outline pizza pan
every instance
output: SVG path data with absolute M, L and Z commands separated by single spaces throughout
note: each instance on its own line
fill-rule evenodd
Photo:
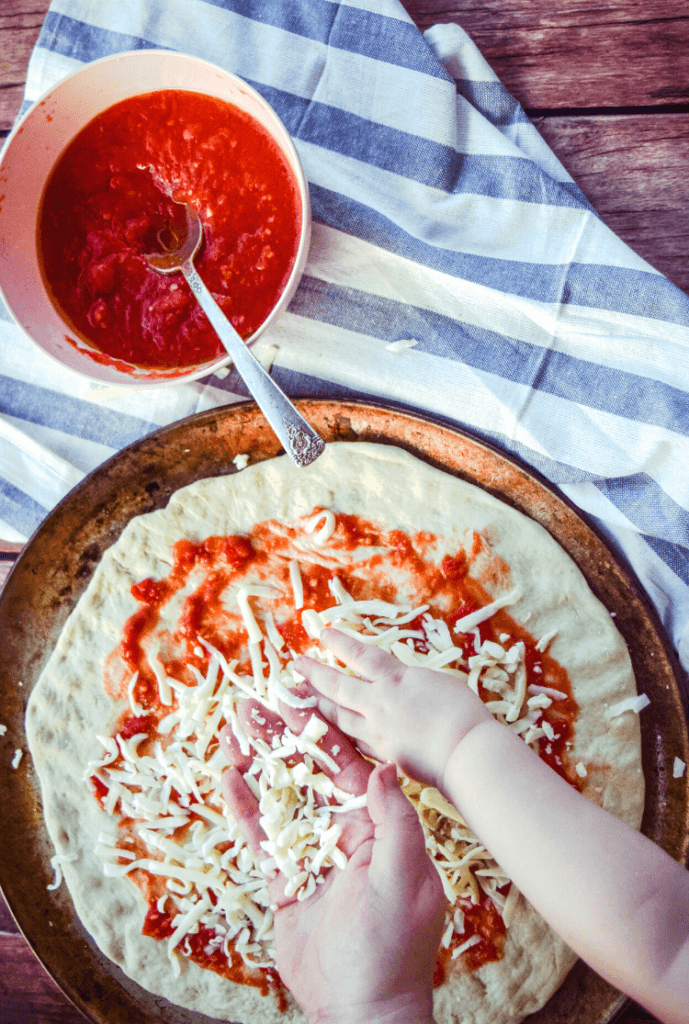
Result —
M 87 584 L 104 551 L 115 541 L 131 518 L 164 506 L 174 491 L 201 478 L 236 472 L 231 459 L 244 452 L 254 463 L 280 454 L 277 440 L 255 404 L 243 403 L 195 415 L 155 432 L 114 456 L 77 486 L 44 521 L 21 554 L 0 596 L 0 694 L 3 722 L 9 727 L 2 748 L 25 747 L 24 716 L 27 699 L 66 619 Z M 629 570 L 578 512 L 533 472 L 468 434 L 415 414 L 370 404 L 322 400 L 305 400 L 295 403 L 326 441 L 361 441 L 397 445 L 430 464 L 481 487 L 544 526 L 580 568 L 593 591 L 613 615 L 628 645 L 639 686 L 652 700 L 641 716 L 643 762 L 647 788 L 642 830 L 674 858 L 686 864 L 689 842 L 689 780 L 671 776 L 676 755 L 689 764 L 689 746 L 681 672 L 654 612 Z M 0 796 L 4 821 L 0 885 L 20 928 L 41 962 L 73 1003 L 95 1024 L 201 1024 L 210 1020 L 145 992 L 102 955 L 76 918 L 66 887 L 50 893 L 52 848 L 43 823 L 39 785 L 29 756 L 24 757 L 16 770 L 0 771 Z M 531 1018 L 531 1024 L 606 1024 L 622 1010 L 624 998 L 579 961 L 549 1004 Z

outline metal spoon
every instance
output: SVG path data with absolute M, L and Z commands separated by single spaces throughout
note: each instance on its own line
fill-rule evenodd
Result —
M 158 254 L 149 254 L 144 257 L 153 269 L 164 274 L 181 271 L 225 348 L 232 357 L 237 370 L 285 449 L 297 466 L 303 467 L 314 461 L 324 450 L 325 444 L 261 365 L 217 304 L 195 269 L 193 259 L 201 243 L 203 235 L 202 223 L 194 207 L 184 202 L 186 217 L 186 234 L 182 240 L 175 238 L 176 248 L 167 248 L 159 232 L 158 239 L 166 252 Z

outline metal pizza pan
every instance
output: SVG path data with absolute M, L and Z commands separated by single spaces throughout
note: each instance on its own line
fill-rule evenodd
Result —
M 689 779 L 672 777 L 674 757 L 689 762 L 684 676 L 653 609 L 628 567 L 590 523 L 535 472 L 476 437 L 417 413 L 369 403 L 308 399 L 295 404 L 327 442 L 348 441 L 396 445 L 436 467 L 482 488 L 543 525 L 580 568 L 592 590 L 613 615 L 628 646 L 636 675 L 652 702 L 641 717 L 643 766 L 646 782 L 646 802 L 642 830 L 679 862 L 686 863 L 689 850 Z M 252 463 L 275 457 L 282 449 L 258 408 L 251 402 L 204 412 L 163 428 L 123 450 L 84 479 L 46 518 L 22 552 L 0 596 L 0 693 L 4 721 L 17 746 L 25 749 L 24 717 L 27 699 L 65 623 L 103 555 L 133 517 L 165 506 L 173 492 L 199 479 L 237 472 L 232 460 L 238 454 L 248 454 Z M 163 1024 L 207 1024 L 210 1018 L 172 1004 L 143 990 L 102 954 L 78 920 L 65 886 L 50 892 L 52 847 L 43 822 L 40 789 L 30 756 L 25 756 L 15 771 L 0 772 L 0 802 L 4 818 L 3 856 L 0 862 L 0 887 L 23 935 L 50 975 L 75 1006 L 94 1024 Z M 531 1024 L 609 1024 L 623 1009 L 626 999 L 580 961 L 545 1007 L 529 1019 Z

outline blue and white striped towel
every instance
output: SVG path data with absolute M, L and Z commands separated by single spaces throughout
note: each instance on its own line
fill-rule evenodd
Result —
M 273 105 L 295 139 L 310 185 L 315 224 L 311 256 L 301 285 L 284 318 L 257 343 L 258 352 L 278 346 L 272 373 L 289 395 L 382 399 L 440 416 L 490 440 L 534 466 L 595 520 L 634 567 L 689 669 L 689 298 L 638 257 L 604 225 L 461 28 L 441 24 L 421 34 L 395 0 L 53 0 L 30 64 L 24 109 L 63 76 L 91 60 L 122 50 L 157 47 L 183 51 L 214 61 L 246 79 Z M 110 455 L 146 433 L 183 416 L 247 397 L 236 375 L 145 393 L 100 388 L 42 358 L 0 308 L 0 537 L 25 539 L 67 490 Z M 387 349 L 388 343 L 409 338 L 418 344 L 398 355 Z

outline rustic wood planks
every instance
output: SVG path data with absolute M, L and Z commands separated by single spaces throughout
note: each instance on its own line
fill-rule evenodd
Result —
M 595 117 L 548 117 L 536 119 L 536 126 L 563 163 L 606 224 L 636 252 L 683 290 L 689 291 L 689 113 Z
M 689 10 L 685 0 L 610 0 L 605 5 L 595 0 L 562 0 L 557 6 L 543 0 L 402 0 L 405 7 L 422 30 L 442 21 L 458 23 L 470 34 L 505 85 L 526 108 L 536 110 L 577 107 L 634 107 L 689 103 Z M 26 65 L 49 3 L 45 0 L 3 0 L 0 10 L 0 130 L 9 128 L 20 105 Z
M 689 101 L 689 8 L 685 0 L 575 0 L 561 0 L 556 4 L 543 0 L 401 0 L 421 29 L 443 22 L 459 23 L 470 35 L 507 88 L 526 108 L 603 107 L 654 105 Z
M 689 256 L 685 242 L 689 235 L 689 9 L 685 0 L 664 0 L 650 4 L 643 0 L 612 0 L 604 6 L 595 0 L 564 0 L 557 5 L 535 0 L 401 0 L 422 30 L 439 22 L 455 22 L 468 32 L 509 91 L 517 98 L 607 225 L 644 259 L 682 289 L 689 292 Z
M 10 128 L 21 106 L 28 62 L 48 7 L 48 0 L 2 0 L 0 7 L 0 130 L 5 130 Z
M 0 960 L 2 964 L 2 977 L 0 981 L 0 1019 L 3 1024 L 85 1024 L 85 1018 L 71 1003 L 58 988 L 46 972 L 38 964 L 34 955 L 21 935 L 0 934 Z

